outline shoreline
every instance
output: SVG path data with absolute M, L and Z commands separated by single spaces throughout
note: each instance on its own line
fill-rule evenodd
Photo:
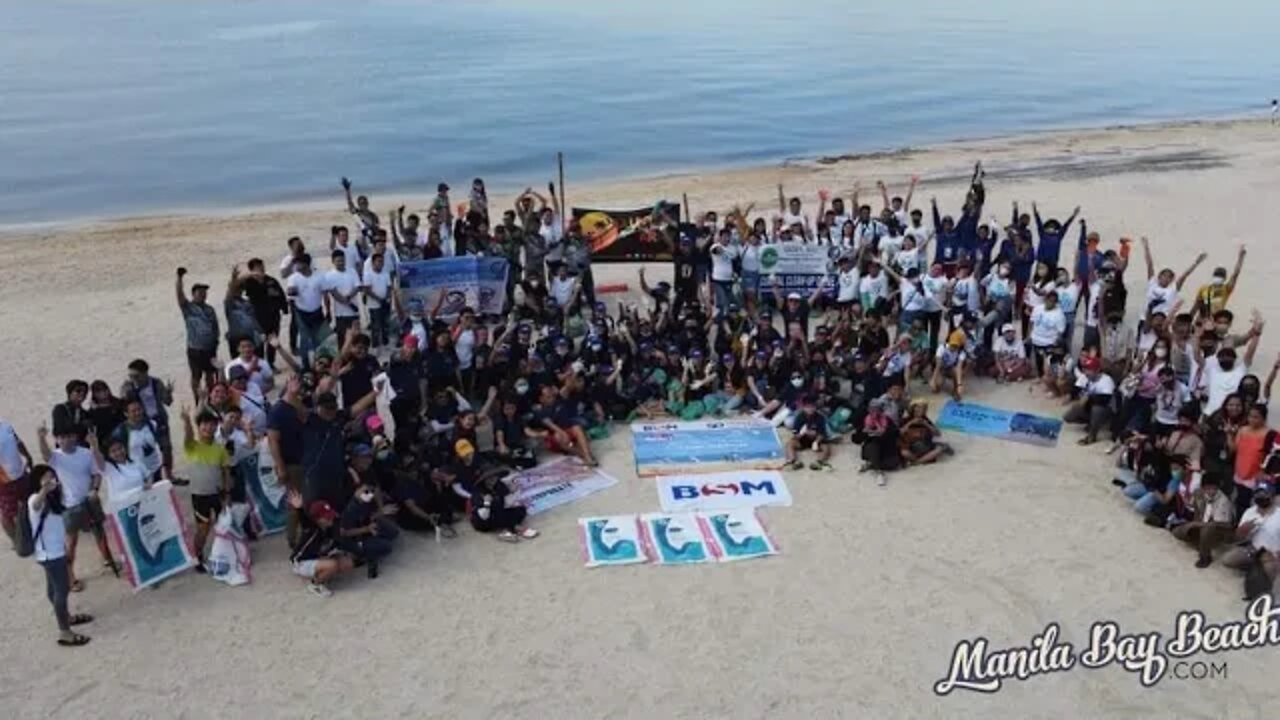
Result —
M 1236 115 L 1223 116 L 1037 130 L 1009 134 L 950 139 L 931 143 L 786 158 L 774 162 L 689 168 L 672 168 L 664 171 L 631 175 L 586 176 L 582 181 L 590 189 L 584 194 L 578 194 L 571 170 L 567 175 L 571 201 L 580 197 L 594 197 L 615 188 L 640 185 L 668 184 L 682 180 L 701 183 L 711 178 L 731 178 L 774 171 L 780 175 L 800 170 L 821 171 L 845 167 L 853 163 L 901 162 L 982 145 L 997 145 L 1010 149 L 1064 140 L 1083 141 L 1104 139 L 1108 135 L 1201 129 L 1218 131 L 1253 126 L 1266 127 L 1269 119 Z M 192 218 L 228 219 L 263 214 L 308 214 L 341 210 L 341 190 L 335 182 L 332 194 L 233 206 L 189 207 L 177 206 L 153 211 L 110 215 L 85 215 L 55 220 L 0 224 L 0 239 L 13 235 L 61 230 L 85 229 L 97 226 L 141 225 Z M 421 197 L 424 204 L 433 194 L 429 183 L 423 190 L 397 189 L 368 191 L 374 199 L 375 212 L 383 204 L 408 204 Z M 499 186 L 490 190 L 492 198 L 501 202 L 514 198 L 519 189 Z M 944 182 L 963 179 L 967 172 L 959 172 L 952 176 L 921 176 L 921 181 Z M 462 190 L 451 190 L 453 202 L 460 202 L 469 188 L 454 180 Z M 992 178 L 1015 176 L 1021 172 L 988 173 Z M 666 200 L 676 202 L 681 198 L 668 196 Z

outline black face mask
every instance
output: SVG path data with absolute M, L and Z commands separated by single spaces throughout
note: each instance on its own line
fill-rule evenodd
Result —
M 1273 500 L 1269 497 L 1263 497 L 1255 499 L 1255 503 L 1259 508 L 1264 509 L 1269 508 L 1272 504 Z
M 60 514 L 64 512 L 65 508 L 63 501 L 62 489 L 60 485 L 46 495 L 46 506 L 51 513 Z
M 1229 361 L 1219 361 L 1220 368 L 1224 371 L 1231 371 L 1235 365 L 1234 360 Z

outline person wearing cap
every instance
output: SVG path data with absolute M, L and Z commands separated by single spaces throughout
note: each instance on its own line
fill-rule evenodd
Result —
M 528 513 L 526 508 L 521 505 L 509 486 L 501 478 L 502 470 L 492 470 L 466 473 L 473 478 L 470 483 L 461 483 L 467 496 L 471 524 L 476 531 L 485 533 L 496 532 L 499 540 L 513 543 L 538 537 L 539 532 L 523 525 Z M 460 441 L 454 451 L 462 468 L 472 466 L 476 450 L 468 441 Z M 455 466 L 455 475 L 460 478 L 464 473 Z
M 1027 360 L 1025 344 L 1017 338 L 1017 328 L 1011 323 L 1005 323 L 1001 328 L 1001 332 L 993 339 L 992 352 L 997 382 L 1002 383 L 1019 381 L 1031 377 L 1030 367 Z
M 1113 413 L 1113 402 L 1116 391 L 1115 379 L 1103 372 L 1103 364 L 1100 358 L 1093 356 L 1083 356 L 1080 361 L 1080 367 L 1082 374 L 1078 380 L 1076 386 L 1081 396 L 1066 412 L 1063 417 L 1065 422 L 1085 425 L 1086 434 L 1077 442 L 1081 445 L 1088 445 L 1097 441 L 1099 431 L 1109 427 Z
M 192 507 L 196 525 L 193 543 L 197 562 L 196 571 L 204 573 L 205 546 L 212 524 L 221 512 L 232 488 L 230 456 L 225 446 L 216 441 L 218 418 L 209 412 L 201 412 L 193 419 L 190 409 L 184 406 L 181 412 L 184 429 L 184 456 L 188 464 Z
M 1207 568 L 1212 562 L 1213 550 L 1230 539 L 1234 533 L 1233 521 L 1235 516 L 1232 500 L 1219 488 L 1222 482 L 1216 474 L 1206 473 L 1201 481 L 1200 488 L 1192 495 L 1191 510 L 1191 520 L 1174 526 L 1171 531 L 1174 537 L 1197 548 L 1198 558 L 1195 564 L 1197 568 Z
M 207 390 L 216 381 L 217 371 L 215 363 L 220 334 L 219 323 L 215 309 L 207 301 L 208 285 L 201 283 L 192 284 L 190 300 L 184 288 L 184 280 L 187 270 L 181 267 L 176 272 L 175 289 L 176 299 L 185 323 L 188 367 L 190 371 L 190 385 L 193 397 L 200 398 L 202 382 Z
M 380 495 L 380 490 L 372 478 L 361 479 L 353 495 L 344 507 L 339 520 L 339 547 L 366 565 L 368 577 L 372 580 L 379 575 L 380 561 L 392 552 L 393 542 L 399 533 L 398 528 L 384 515 L 388 512 L 394 513 L 396 509 L 383 506 Z M 356 467 L 371 461 L 372 451 L 367 445 L 357 445 L 353 450 L 353 468 L 348 471 L 353 479 L 359 477 Z
M 963 401 L 964 377 L 969 360 L 965 347 L 965 336 L 963 331 L 958 330 L 951 333 L 944 344 L 938 346 L 929 386 L 933 392 L 940 392 L 945 382 L 952 382 L 952 397 L 958 402 Z
M 328 597 L 333 593 L 327 584 L 338 575 L 351 571 L 355 566 L 351 555 L 339 549 L 337 532 L 339 515 L 330 504 L 322 500 L 315 500 L 306 508 L 310 522 L 306 530 L 295 544 L 290 556 L 291 567 L 294 574 L 308 580 L 307 592 L 320 597 Z
M 1224 566 L 1239 570 L 1248 570 L 1256 562 L 1260 563 L 1268 578 L 1274 582 L 1280 569 L 1280 514 L 1274 504 L 1275 489 L 1272 484 L 1264 482 L 1258 484 L 1251 495 L 1251 504 L 1243 513 L 1235 530 L 1235 544 L 1222 555 L 1221 560 Z
M 1211 317 L 1216 313 L 1225 309 L 1233 293 L 1243 266 L 1246 254 L 1246 246 L 1240 245 L 1235 265 L 1229 277 L 1225 267 L 1218 267 L 1214 269 L 1210 282 L 1197 290 L 1192 313 L 1196 318 L 1201 319 Z
M 817 408 L 817 401 L 813 394 L 806 394 L 799 397 L 798 408 L 792 420 L 792 435 L 786 447 L 786 455 L 787 467 L 793 470 L 802 470 L 806 465 L 799 458 L 799 453 L 808 450 L 815 451 L 816 459 L 809 467 L 813 470 L 825 470 L 830 471 L 832 467 L 829 461 L 831 454 L 831 447 L 826 433 L 827 419 Z

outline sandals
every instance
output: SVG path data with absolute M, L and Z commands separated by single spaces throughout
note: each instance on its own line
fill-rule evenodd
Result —
M 498 540 L 509 543 L 517 543 L 520 541 L 520 537 L 511 531 L 509 530 L 503 530 L 496 536 Z
M 802 461 L 796 460 L 787 464 L 785 468 L 792 470 L 801 470 L 805 469 L 805 465 Z
M 70 639 L 60 637 L 57 641 L 58 646 L 70 647 L 77 647 L 85 645 L 90 642 L 90 638 L 86 636 L 74 633 Z
M 70 583 L 69 588 L 70 592 L 80 593 L 84 590 L 85 586 L 82 580 L 77 579 Z
M 88 614 L 74 614 L 69 619 L 69 623 L 71 626 L 75 626 L 87 624 L 93 622 L 94 618 Z
M 525 528 L 519 532 L 519 536 L 523 539 L 529 540 L 538 537 L 540 534 L 538 530 L 531 528 Z

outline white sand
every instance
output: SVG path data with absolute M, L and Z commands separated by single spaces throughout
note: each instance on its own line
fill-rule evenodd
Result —
M 1109 484 L 1101 451 L 1078 449 L 1071 430 L 1056 450 L 951 435 L 959 455 L 934 469 L 900 472 L 884 490 L 854 473 L 856 448 L 839 447 L 836 474 L 790 474 L 795 506 L 764 513 L 785 553 L 777 558 L 725 566 L 583 569 L 574 522 L 579 515 L 656 510 L 653 484 L 634 476 L 627 432 L 600 444 L 604 468 L 624 481 L 619 486 L 537 519 L 544 537 L 512 548 L 469 532 L 444 545 L 407 538 L 374 583 L 359 576 L 340 582 L 329 601 L 311 597 L 287 570 L 282 538 L 258 543 L 253 585 L 233 590 L 191 574 L 136 596 L 100 569 L 88 541 L 79 566 L 89 588 L 72 605 L 97 614 L 87 649 L 59 649 L 39 567 L 0 551 L 0 717 L 242 717 L 815 718 L 1253 716 L 1272 697 L 1274 649 L 1228 654 L 1230 679 L 1199 682 L 1166 679 L 1153 691 L 1116 666 L 1007 683 L 998 694 L 934 697 L 931 686 L 946 673 L 955 641 L 984 634 L 997 648 L 1024 644 L 1049 621 L 1061 622 L 1064 640 L 1082 645 L 1092 621 L 1113 617 L 1129 632 L 1169 631 L 1178 610 L 1200 609 L 1219 622 L 1240 616 L 1240 580 L 1223 567 L 1195 570 L 1193 552 L 1140 522 Z M 1280 185 L 1280 133 L 1263 124 L 1232 122 L 1054 134 L 956 144 L 829 165 L 805 164 L 594 185 L 569 184 L 571 203 L 627 207 L 687 192 L 695 212 L 751 201 L 772 209 L 777 181 L 816 210 L 816 189 L 848 190 L 856 178 L 871 192 L 878 177 L 900 192 L 909 176 L 920 174 L 919 208 L 936 193 L 945 212 L 956 212 L 973 160 L 988 166 L 989 210 L 1004 221 L 1014 198 L 1062 218 L 1077 204 L 1108 246 L 1121 234 L 1150 236 L 1158 265 L 1181 269 L 1202 249 L 1211 255 L 1184 295 L 1206 280 L 1212 265 L 1230 265 L 1239 239 L 1253 242 L 1233 308 L 1280 316 L 1263 274 L 1280 256 L 1263 229 Z M 35 450 L 35 429 L 72 377 L 120 382 L 127 361 L 144 356 L 186 396 L 182 325 L 172 298 L 173 269 L 181 264 L 212 286 L 215 301 L 232 263 L 261 255 L 273 267 L 296 232 L 316 251 L 326 246 L 328 224 L 347 221 L 336 190 L 324 207 L 285 208 L 218 216 L 150 218 L 0 234 L 11 271 L 0 289 L 0 334 L 9 342 L 0 374 L 3 413 Z M 1025 390 L 976 383 L 973 394 L 989 405 L 1050 412 L 1052 406 Z M 1273 334 L 1265 336 L 1255 371 L 1264 376 L 1277 347 Z M 635 278 L 631 267 L 598 267 L 599 282 Z M 1130 291 L 1140 297 L 1144 274 L 1136 257 Z M 399 202 L 375 197 L 379 212 Z

